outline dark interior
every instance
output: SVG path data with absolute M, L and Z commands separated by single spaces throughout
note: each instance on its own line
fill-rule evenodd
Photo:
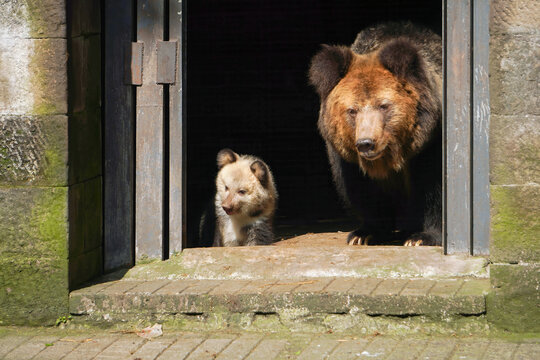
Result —
M 195 246 L 199 220 L 204 207 L 214 196 L 216 169 L 215 157 L 220 149 L 228 147 L 239 153 L 259 156 L 269 164 L 273 172 L 280 197 L 275 222 L 277 235 L 281 237 L 319 231 L 348 231 L 354 228 L 354 224 L 341 204 L 333 185 L 324 144 L 317 130 L 319 99 L 307 82 L 307 73 L 311 57 L 315 54 L 323 43 L 350 45 L 361 28 L 381 22 L 408 20 L 428 27 L 440 34 L 442 27 L 442 2 L 436 1 L 282 0 L 198 0 L 187 3 L 186 63 L 187 159 L 187 217 L 188 247 Z

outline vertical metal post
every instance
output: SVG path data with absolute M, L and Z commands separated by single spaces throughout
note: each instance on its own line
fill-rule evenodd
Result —
M 472 48 L 473 68 L 473 96 L 472 100 L 473 122 L 472 126 L 473 136 L 472 152 L 473 208 L 472 254 L 477 255 L 485 255 L 489 253 L 490 204 L 489 171 L 489 120 L 490 116 L 489 97 L 489 79 L 488 74 L 489 62 L 489 0 L 473 0 L 473 44 Z
M 471 225 L 471 109 L 471 6 L 470 0 L 446 1 L 445 42 L 445 96 L 444 100 L 445 116 L 445 163 L 446 169 L 444 182 L 446 199 L 444 228 L 446 253 L 470 253 Z
M 183 66 L 183 21 L 182 0 L 171 0 L 169 7 L 169 41 L 177 43 L 176 72 L 175 83 L 170 85 L 169 138 L 169 250 L 170 255 L 176 252 L 180 252 L 183 248 L 185 241 L 185 204 L 186 200 L 185 193 L 185 122 L 183 102 L 184 67 Z
M 136 260 L 146 257 L 155 258 L 163 258 L 163 183 L 163 154 L 163 86 L 156 83 L 157 63 L 156 42 L 163 39 L 164 1 L 137 0 L 137 41 L 144 43 L 143 58 L 143 85 L 137 88 L 136 104 L 136 176 L 135 199 L 136 203 L 135 232 Z

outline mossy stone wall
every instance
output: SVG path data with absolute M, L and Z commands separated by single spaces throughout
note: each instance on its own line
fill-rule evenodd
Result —
M 504 329 L 525 332 L 540 332 L 540 294 L 538 290 L 540 282 L 540 100 L 540 73 L 537 65 L 540 46 L 540 2 L 528 0 L 491 0 L 490 45 L 490 81 L 491 103 L 490 148 L 491 214 L 491 242 L 490 247 L 492 291 L 488 298 L 487 315 L 491 322 Z
M 12 0 L 3 3 L 0 13 L 0 205 L 0 324 L 53 325 L 57 318 L 68 314 L 69 288 L 102 273 L 102 253 L 101 88 L 100 2 L 79 0 Z
M 65 5 L 63 1 L 43 0 L 14 0 L 3 3 L 0 18 L 0 269 L 0 325 L 17 324 L 54 324 L 57 317 L 68 314 L 68 148 L 67 53 Z

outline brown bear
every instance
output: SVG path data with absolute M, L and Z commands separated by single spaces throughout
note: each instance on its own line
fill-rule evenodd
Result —
M 441 37 L 432 32 L 409 23 L 385 23 L 361 31 L 351 47 L 326 45 L 313 57 L 308 77 L 320 96 L 319 130 L 325 142 L 335 184 L 341 197 L 359 215 L 361 222 L 359 228 L 349 234 L 348 241 L 350 245 L 377 243 L 398 237 L 407 245 L 441 245 L 441 189 L 442 167 L 441 116 L 442 83 Z

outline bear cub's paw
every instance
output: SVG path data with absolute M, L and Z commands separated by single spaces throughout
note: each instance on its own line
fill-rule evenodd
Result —
M 350 232 L 347 238 L 347 244 L 351 246 L 354 245 L 365 245 L 367 246 L 369 242 L 373 240 L 373 236 L 369 234 L 365 234 L 365 232 L 361 230 L 356 230 L 351 232 Z
M 412 235 L 405 241 L 403 245 L 406 246 L 431 246 L 440 245 L 439 237 L 429 232 L 419 232 L 421 233 L 416 233 Z

